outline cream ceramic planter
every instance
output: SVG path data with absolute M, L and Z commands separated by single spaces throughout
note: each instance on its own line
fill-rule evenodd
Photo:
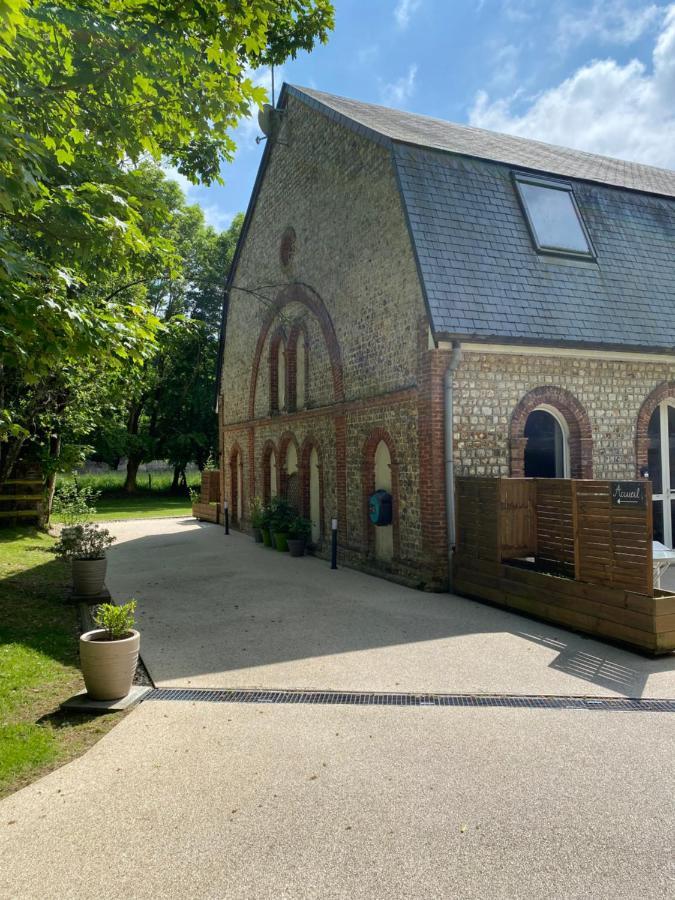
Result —
M 117 640 L 103 640 L 99 639 L 106 633 L 102 628 L 84 633 L 80 638 L 80 653 L 81 667 L 88 695 L 95 700 L 108 700 L 119 699 L 127 695 L 131 689 L 139 655 L 140 635 L 138 631 L 131 630 L 128 637 Z
M 107 561 L 104 557 L 100 559 L 72 559 L 72 566 L 73 587 L 75 595 L 88 596 L 98 596 L 103 592 L 107 565 Z

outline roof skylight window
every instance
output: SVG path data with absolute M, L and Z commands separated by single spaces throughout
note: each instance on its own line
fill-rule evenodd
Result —
M 537 250 L 543 253 L 559 254 L 578 257 L 594 258 L 594 253 L 589 236 L 576 203 L 571 185 L 547 180 L 515 175 L 514 179 L 532 237 Z

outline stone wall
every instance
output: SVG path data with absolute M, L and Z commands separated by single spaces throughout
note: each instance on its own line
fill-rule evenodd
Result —
M 675 380 L 675 363 L 641 361 L 631 362 L 618 360 L 469 352 L 464 354 L 461 365 L 455 375 L 455 457 L 458 475 L 508 476 L 513 474 L 511 463 L 510 425 L 518 405 L 529 392 L 540 387 L 559 388 L 572 395 L 587 415 L 590 424 L 592 476 L 601 479 L 631 479 L 637 476 L 635 439 L 639 412 L 646 398 L 662 383 Z

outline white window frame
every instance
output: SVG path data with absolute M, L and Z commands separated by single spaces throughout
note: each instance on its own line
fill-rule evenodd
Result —
M 670 468 L 670 450 L 668 428 L 668 407 L 675 408 L 675 400 L 668 398 L 659 403 L 659 433 L 661 464 L 661 471 L 662 489 L 661 493 L 653 493 L 652 500 L 661 502 L 662 506 L 664 544 L 670 548 L 673 548 L 673 532 L 672 503 L 675 498 L 675 489 L 671 487 Z
M 571 476 L 570 437 L 569 430 L 569 426 L 565 418 L 555 406 L 543 403 L 534 408 L 530 413 L 537 411 L 543 411 L 549 414 L 553 417 L 560 427 L 562 438 L 563 473 L 562 477 L 568 480 Z

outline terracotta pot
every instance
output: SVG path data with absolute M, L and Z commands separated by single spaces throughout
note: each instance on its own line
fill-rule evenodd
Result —
M 131 630 L 127 637 L 117 640 L 103 640 L 99 638 L 107 633 L 101 628 L 84 633 L 80 638 L 80 655 L 81 667 L 88 695 L 94 700 L 111 700 L 123 698 L 130 692 L 139 656 L 140 636 L 139 631 Z
M 100 559 L 72 559 L 72 573 L 74 594 L 84 596 L 98 596 L 103 592 L 107 565 L 107 561 L 104 557 Z
M 306 543 L 305 538 L 294 539 L 288 538 L 287 544 L 291 557 L 300 557 L 304 556 Z
M 267 548 L 272 546 L 271 534 L 269 528 L 262 528 L 261 530 L 263 543 Z
M 281 533 L 274 532 L 274 541 L 276 549 L 281 552 L 288 552 L 288 542 L 286 533 Z

